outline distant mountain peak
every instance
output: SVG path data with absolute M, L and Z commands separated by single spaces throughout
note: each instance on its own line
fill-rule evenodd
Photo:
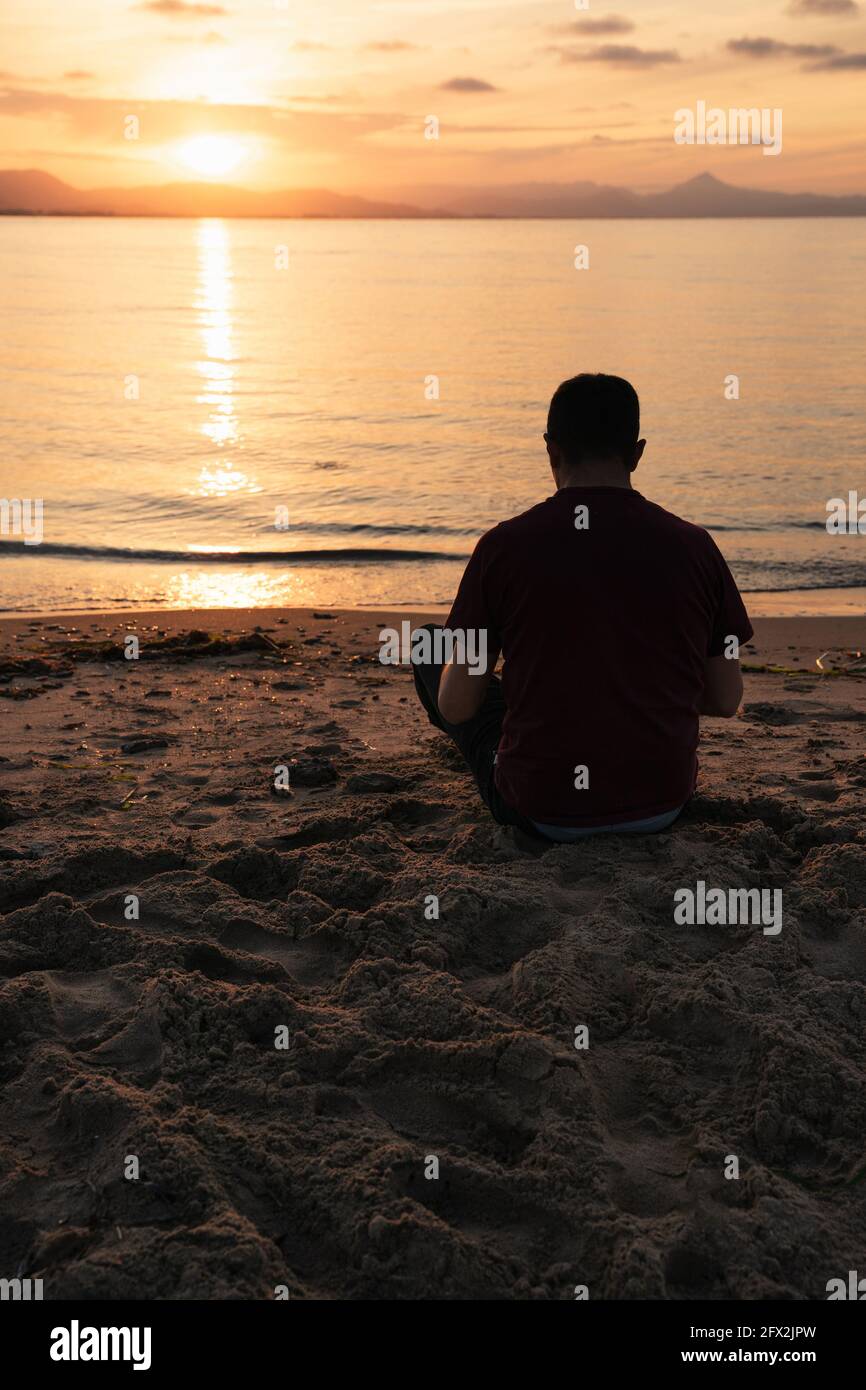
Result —
M 698 186 L 705 187 L 723 187 L 727 188 L 733 186 L 727 184 L 708 171 L 699 174 L 679 185 L 681 188 Z

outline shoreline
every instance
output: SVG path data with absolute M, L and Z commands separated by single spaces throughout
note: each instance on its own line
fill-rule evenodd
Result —
M 174 622 L 181 620 L 202 622 L 221 619 L 227 614 L 263 614 L 310 613 L 322 609 L 345 615 L 380 612 L 395 614 L 424 614 L 426 619 L 449 614 L 451 603 L 380 604 L 334 605 L 323 602 L 314 604 L 241 605 L 226 607 L 174 607 L 154 606 L 77 609 L 66 606 L 23 610 L 0 609 L 0 626 L 15 623 L 62 619 L 85 621 L 131 618 L 159 617 Z M 866 621 L 866 588 L 771 591 L 741 591 L 749 616 L 760 621 L 783 619 L 791 621 Z M 804 600 L 813 595 L 821 595 L 828 606 L 816 611 Z

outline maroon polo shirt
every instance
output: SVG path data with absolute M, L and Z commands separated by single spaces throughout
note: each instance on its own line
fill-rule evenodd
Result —
M 503 688 L 507 708 L 497 755 L 496 784 L 503 798 L 518 811 L 539 823 L 583 827 L 650 818 L 681 806 L 694 791 L 705 658 L 723 654 L 728 636 L 746 643 L 754 632 L 728 566 L 709 533 L 652 503 L 631 488 L 569 486 L 522 514 L 497 526 L 481 537 L 466 568 L 447 624 L 451 629 L 487 629 L 489 649 L 504 653 Z M 588 508 L 587 529 L 575 528 L 575 508 Z M 575 788 L 575 768 L 588 768 L 588 787 Z

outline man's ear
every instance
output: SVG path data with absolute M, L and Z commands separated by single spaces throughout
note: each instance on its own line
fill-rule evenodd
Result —
M 551 469 L 555 480 L 558 480 L 558 471 L 562 465 L 562 456 L 560 448 L 553 440 L 546 438 L 546 447 Z
M 635 448 L 633 461 L 629 470 L 631 473 L 636 469 L 642 458 L 646 445 L 646 440 L 642 439 L 637 442 Z

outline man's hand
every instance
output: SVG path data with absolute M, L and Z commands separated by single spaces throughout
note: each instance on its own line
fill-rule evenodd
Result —
M 454 657 L 443 669 L 440 681 L 437 703 L 440 715 L 449 724 L 461 724 L 473 718 L 480 710 L 498 658 L 498 651 L 488 652 L 487 668 L 483 673 L 476 667 L 470 667 L 464 662 L 457 662 Z
M 700 708 L 700 714 L 728 718 L 734 716 L 738 711 L 743 694 L 743 682 L 738 660 L 723 656 L 709 657 L 705 659 L 705 681 L 704 692 Z

